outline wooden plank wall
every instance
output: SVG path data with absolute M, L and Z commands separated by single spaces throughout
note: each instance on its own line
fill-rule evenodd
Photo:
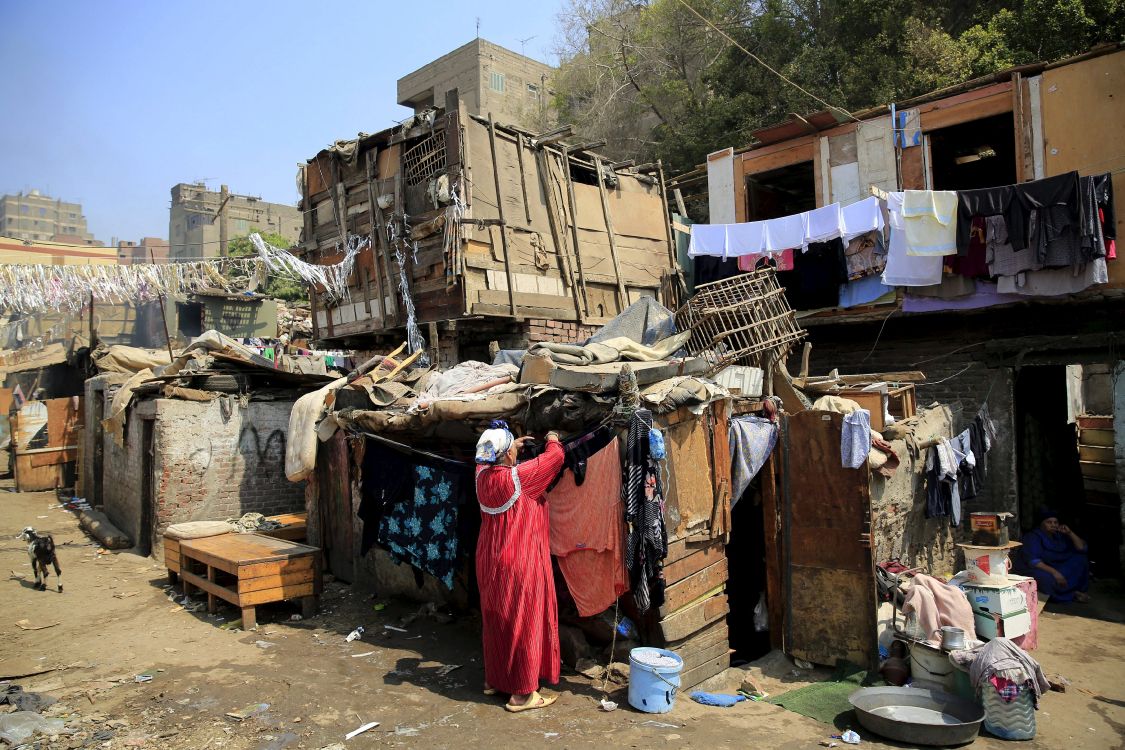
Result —
M 451 259 L 443 245 L 444 209 L 434 210 L 421 197 L 420 186 L 402 186 L 402 153 L 415 143 L 389 131 L 362 141 L 355 163 L 349 166 L 325 151 L 305 169 L 305 249 L 311 262 L 330 264 L 344 257 L 337 244 L 349 233 L 372 236 L 372 225 L 387 224 L 396 212 L 407 209 L 414 227 L 428 226 L 432 234 L 417 238 L 417 256 L 407 258 L 407 274 L 420 323 L 454 320 L 468 314 L 509 317 L 532 317 L 600 324 L 642 296 L 659 296 L 661 276 L 672 267 L 660 188 L 656 179 L 619 170 L 616 185 L 601 192 L 591 175 L 590 156 L 582 156 L 579 177 L 568 186 L 563 151 L 559 146 L 533 147 L 530 139 L 497 127 L 494 137 L 498 180 L 494 177 L 489 125 L 462 115 L 437 118 L 438 125 L 446 128 L 447 162 L 455 186 L 460 182 L 465 208 L 460 247 Z M 405 323 L 397 290 L 400 271 L 392 253 L 386 253 L 377 246 L 360 254 L 351 280 L 352 300 L 326 307 L 323 297 L 313 304 L 318 338 L 331 338 L 382 331 Z M 393 204 L 371 213 L 372 198 L 394 195 Z M 366 163 L 375 154 L 369 185 Z
M 658 426 L 664 430 L 668 459 L 668 475 L 665 493 L 669 551 L 664 561 L 665 603 L 657 611 L 659 632 L 665 647 L 678 653 L 685 662 L 682 677 L 684 688 L 689 688 L 729 667 L 730 655 L 726 616 L 730 609 L 725 587 L 729 574 L 725 546 L 730 520 L 728 403 L 721 401 L 712 404 L 701 417 L 682 409 L 658 419 Z

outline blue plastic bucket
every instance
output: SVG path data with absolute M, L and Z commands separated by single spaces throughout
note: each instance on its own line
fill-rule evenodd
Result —
M 676 653 L 662 649 L 649 647 L 633 648 L 630 653 L 630 671 L 628 693 L 628 699 L 631 706 L 640 711 L 650 713 L 666 713 L 672 711 L 675 695 L 681 684 L 680 676 L 683 666 L 683 661 Z M 675 660 L 675 666 L 654 666 L 644 662 L 645 655 L 669 657 Z

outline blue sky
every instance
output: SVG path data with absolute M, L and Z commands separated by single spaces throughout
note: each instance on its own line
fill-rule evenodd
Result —
M 100 240 L 167 237 L 170 190 L 175 183 L 206 178 L 212 190 L 224 181 L 235 192 L 258 195 L 271 202 L 296 202 L 295 167 L 333 140 L 381 130 L 410 113 L 395 103 L 396 79 L 474 38 L 479 16 L 481 37 L 552 64 L 561 0 L 538 2 L 499 0 L 408 2 L 256 2 L 203 0 L 142 2 L 54 0 L 47 2 L 8 2 L 0 12 L 0 67 L 9 83 L 0 121 L 0 194 L 37 188 L 57 198 L 81 201 L 92 232 Z

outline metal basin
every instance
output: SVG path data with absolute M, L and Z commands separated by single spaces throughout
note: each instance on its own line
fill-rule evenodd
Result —
M 889 739 L 917 744 L 940 746 L 960 745 L 974 741 L 984 717 L 984 709 L 975 703 L 940 691 L 901 687 L 876 687 L 859 689 L 848 697 L 861 725 L 868 730 Z

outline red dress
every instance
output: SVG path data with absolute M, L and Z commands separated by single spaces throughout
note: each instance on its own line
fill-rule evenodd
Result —
M 476 481 L 477 495 L 482 511 L 482 521 L 476 554 L 476 568 L 481 600 L 485 677 L 489 686 L 503 693 L 525 695 L 537 689 L 541 681 L 553 684 L 558 682 L 561 666 L 557 620 L 557 606 L 549 548 L 549 517 L 545 499 L 546 488 L 558 473 L 564 461 L 564 450 L 559 442 L 551 440 L 541 456 L 515 466 L 519 487 L 517 492 L 512 467 L 496 465 L 478 468 Z

